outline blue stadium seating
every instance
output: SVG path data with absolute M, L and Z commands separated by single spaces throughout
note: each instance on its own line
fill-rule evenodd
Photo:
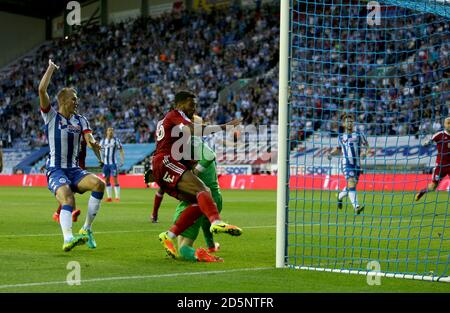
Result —
M 21 162 L 14 167 L 14 171 L 19 170 L 19 169 L 28 174 L 31 170 L 33 165 L 34 164 L 45 156 L 49 153 L 49 146 L 47 145 L 35 150 L 24 158 Z
M 14 169 L 20 162 L 31 154 L 34 150 L 32 149 L 26 149 L 10 148 L 6 148 L 4 149 L 3 150 L 3 170 L 2 174 L 12 174 L 14 173 Z

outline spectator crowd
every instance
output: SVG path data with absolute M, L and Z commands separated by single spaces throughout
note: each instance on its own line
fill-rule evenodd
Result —
M 14 140 L 19 138 L 29 144 L 40 144 L 46 141 L 38 105 L 37 87 L 50 58 L 62 68 L 54 74 L 48 91 L 56 105 L 55 96 L 58 89 L 64 86 L 73 86 L 77 89 L 80 100 L 79 111 L 87 117 L 96 134 L 103 135 L 107 126 L 114 126 L 123 142 L 140 143 L 152 141 L 157 121 L 170 109 L 177 89 L 190 89 L 198 95 L 200 113 L 212 122 L 224 117 L 217 101 L 219 92 L 237 79 L 256 76 L 267 71 L 278 63 L 279 20 L 277 5 L 273 4 L 258 9 L 232 7 L 226 11 L 198 12 L 185 12 L 181 15 L 164 15 L 157 18 L 147 17 L 110 25 L 106 27 L 96 26 L 64 38 L 55 40 L 1 72 L 0 77 L 0 132 Z
M 292 61 L 292 116 L 294 116 L 291 129 L 307 136 L 317 131 L 334 136 L 338 134 L 341 122 L 339 114 L 345 111 L 354 113 L 357 119 L 359 129 L 372 136 L 388 135 L 393 136 L 429 134 L 440 130 L 442 120 L 449 114 L 450 98 L 450 23 L 448 18 L 426 13 L 420 13 L 398 7 L 384 7 L 380 25 L 368 25 L 365 6 L 340 6 L 336 3 L 319 10 L 320 14 L 294 13 Z
M 79 111 L 88 118 L 96 135 L 103 136 L 108 126 L 113 126 L 124 143 L 145 143 L 153 141 L 156 123 L 171 107 L 177 89 L 190 89 L 198 95 L 199 113 L 210 123 L 222 123 L 234 118 L 242 118 L 245 124 L 277 124 L 278 98 L 279 2 L 275 1 L 258 9 L 233 7 L 209 12 L 188 12 L 136 19 L 125 22 L 85 29 L 69 37 L 54 40 L 0 72 L 0 133 L 4 146 L 20 143 L 27 145 L 42 145 L 47 142 L 38 108 L 37 86 L 50 58 L 61 67 L 54 75 L 49 91 L 53 101 L 58 89 L 64 86 L 75 86 L 80 100 Z M 440 127 L 436 121 L 448 115 L 448 102 L 450 98 L 449 68 L 450 32 L 448 19 L 431 14 L 419 13 L 399 8 L 386 10 L 378 27 L 368 27 L 366 15 L 360 13 L 365 6 L 340 6 L 337 0 L 331 6 L 300 8 L 293 12 L 291 62 L 291 128 L 302 140 L 317 130 L 333 136 L 339 131 L 339 113 L 345 110 L 355 112 L 359 127 L 369 135 L 399 135 L 429 133 Z M 226 101 L 219 101 L 219 93 L 240 78 L 251 78 L 250 83 L 242 89 L 228 93 Z M 319 10 L 320 14 L 304 14 L 309 10 Z

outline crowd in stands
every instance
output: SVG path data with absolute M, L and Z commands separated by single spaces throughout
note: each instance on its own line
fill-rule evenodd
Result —
M 2 134 L 9 134 L 13 138 L 27 138 L 30 144 L 41 144 L 45 139 L 38 108 L 37 87 L 50 58 L 62 68 L 54 74 L 49 90 L 53 100 L 59 88 L 67 85 L 76 87 L 80 100 L 79 111 L 87 117 L 95 133 L 103 136 L 107 126 L 114 126 L 123 142 L 139 143 L 152 142 L 157 121 L 163 117 L 173 103 L 174 95 L 179 88 L 193 90 L 198 96 L 200 113 L 214 123 L 226 116 L 217 101 L 219 91 L 239 78 L 252 77 L 268 71 L 278 63 L 279 17 L 277 3 L 258 9 L 233 7 L 225 11 L 213 11 L 209 13 L 186 12 L 181 15 L 164 15 L 158 18 L 141 18 L 104 27 L 94 27 L 52 42 L 4 71 L 0 84 L 0 125 Z
M 396 7 L 386 9 L 380 25 L 368 26 L 366 15 L 362 15 L 358 6 L 328 6 L 322 14 L 297 16 L 299 22 L 294 24 L 293 55 L 293 66 L 296 70 L 292 72 L 292 107 L 296 118 L 293 123 L 294 128 L 307 135 L 318 130 L 336 136 L 341 122 L 339 113 L 344 111 L 354 112 L 359 123 L 358 127 L 368 135 L 410 135 L 429 134 L 441 129 L 440 122 L 449 114 L 450 88 L 450 23 L 448 18 L 414 12 Z M 340 18 L 330 18 L 331 14 Z
M 242 118 L 245 124 L 277 124 L 278 87 L 279 5 L 276 1 L 259 9 L 234 7 L 209 13 L 185 12 L 181 15 L 164 15 L 158 18 L 141 18 L 104 27 L 96 26 L 72 35 L 67 39 L 57 39 L 0 72 L 0 133 L 4 146 L 12 145 L 15 139 L 20 138 L 30 145 L 45 145 L 46 138 L 38 108 L 37 87 L 50 58 L 62 68 L 54 74 L 49 90 L 53 100 L 58 89 L 67 85 L 77 88 L 80 101 L 79 111 L 87 117 L 97 137 L 104 135 L 107 126 L 113 126 L 123 143 L 141 143 L 152 142 L 157 122 L 172 105 L 175 92 L 180 89 L 189 89 L 198 94 L 200 114 L 209 122 L 222 123 L 234 118 Z M 428 14 L 414 14 L 406 10 L 395 10 L 382 19 L 381 31 L 375 27 L 368 27 L 366 17 L 362 17 L 357 6 L 341 6 L 336 13 L 337 6 L 325 6 L 323 14 L 317 14 L 313 17 L 295 13 L 293 27 L 291 104 L 292 128 L 303 139 L 318 129 L 333 136 L 339 131 L 339 113 L 343 109 L 355 112 L 361 129 L 369 135 L 396 135 L 430 133 L 438 127 L 436 120 L 447 115 L 450 89 L 449 74 L 450 29 L 448 19 Z M 218 97 L 221 90 L 240 78 L 253 78 L 247 87 L 230 94 L 224 104 L 219 102 Z

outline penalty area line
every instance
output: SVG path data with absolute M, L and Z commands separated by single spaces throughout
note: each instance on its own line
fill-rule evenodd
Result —
M 4 234 L 0 235 L 0 238 L 10 238 L 31 237 L 44 237 L 61 236 L 61 233 L 43 233 L 41 234 Z M 159 229 L 146 229 L 144 230 L 125 230 L 103 231 L 96 231 L 95 234 L 109 234 L 132 233 L 137 233 L 146 232 L 153 233 L 151 232 L 158 233 L 159 233 L 163 230 Z M 241 228 L 246 229 L 251 229 L 270 228 L 274 228 L 277 226 L 275 225 L 262 225 L 260 226 L 244 226 Z
M 135 280 L 144 279 L 167 278 L 175 277 L 190 276 L 197 276 L 215 274 L 225 274 L 239 272 L 263 271 L 266 270 L 275 269 L 275 267 L 260 267 L 258 268 L 247 268 L 224 270 L 209 271 L 197 272 L 184 272 L 164 274 L 146 275 L 123 276 L 96 278 L 80 280 L 80 284 L 97 282 L 112 281 Z M 47 282 L 24 283 L 20 284 L 0 285 L 0 289 L 43 286 L 54 285 L 61 285 L 65 284 L 69 285 L 67 281 L 51 281 Z
M 389 223 L 396 223 L 403 224 L 408 223 L 412 224 L 430 222 L 435 222 L 446 221 L 446 218 L 442 218 L 418 219 L 415 220 L 406 218 L 399 218 L 395 221 L 387 220 L 381 223 L 371 223 L 371 221 L 365 221 L 342 223 L 325 223 L 315 222 L 309 223 L 289 224 L 288 226 L 292 228 L 299 227 L 299 228 L 304 227 L 336 227 L 367 226 L 374 224 L 376 225 L 371 227 L 377 229 L 382 228 L 382 225 Z M 26 237 L 44 237 L 61 236 L 61 233 L 43 233 L 41 234 L 0 234 L 0 238 L 9 238 L 7 239 Z M 161 229 L 146 229 L 142 230 L 125 230 L 103 231 L 96 231 L 95 234 L 109 234 L 132 233 L 140 233 L 144 232 L 153 233 L 153 232 L 157 233 L 161 232 Z M 276 225 L 259 225 L 255 226 L 242 226 L 243 229 L 253 229 L 276 228 Z M 390 229 L 399 229 L 395 226 Z M 434 228 L 442 227 L 442 225 L 439 225 Z

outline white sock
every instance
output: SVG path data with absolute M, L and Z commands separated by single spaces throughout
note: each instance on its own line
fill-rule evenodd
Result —
M 73 238 L 72 229 L 72 214 L 70 211 L 66 210 L 61 210 L 60 215 L 60 224 L 63 234 L 64 238 L 64 242 L 66 243 L 70 242 Z
M 177 237 L 173 232 L 169 231 L 168 230 L 167 234 L 170 239 L 173 239 Z
M 88 202 L 88 214 L 87 214 L 85 223 L 83 227 L 85 230 L 91 229 L 91 226 L 95 218 L 100 206 L 101 200 L 96 198 L 91 195 Z
M 222 223 L 222 221 L 220 220 L 216 220 L 214 221 L 210 224 L 214 225 Z
M 348 190 L 346 186 L 339 194 L 338 196 L 339 200 L 341 200 L 348 195 Z
M 116 199 L 120 199 L 120 186 L 116 186 L 114 187 L 115 193 L 115 197 Z
M 357 198 L 356 190 L 349 190 L 349 193 L 348 194 L 351 202 L 354 208 L 356 208 L 359 204 Z
M 111 198 L 112 190 L 112 189 L 111 185 L 107 186 L 106 187 L 107 198 Z

